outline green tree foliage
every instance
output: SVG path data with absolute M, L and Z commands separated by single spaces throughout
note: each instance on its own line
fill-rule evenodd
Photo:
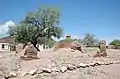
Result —
M 83 38 L 83 43 L 87 45 L 88 46 L 97 46 L 99 42 L 99 40 L 95 38 L 95 35 L 88 33 L 84 35 L 86 36 Z
M 120 46 L 120 40 L 117 39 L 113 40 L 111 43 L 110 41 L 110 45 L 113 45 L 117 47 Z
M 10 26 L 9 29 L 8 33 L 11 35 L 14 35 L 16 42 L 23 43 L 31 42 L 36 48 L 36 44 L 38 43 L 38 40 L 42 38 L 42 39 L 44 38 L 45 39 L 46 37 L 46 40 L 41 40 L 41 42 L 48 42 L 51 37 L 53 36 L 57 38 L 60 38 L 62 34 L 62 30 L 63 31 L 59 26 L 58 28 L 59 22 L 59 18 L 60 14 L 58 10 L 54 8 L 50 7 L 41 7 L 43 8 L 38 8 L 36 11 L 27 13 L 27 14 L 24 19 L 20 22 L 21 23 L 17 25 L 13 27 L 14 26 Z
M 13 36 L 15 32 L 17 29 L 16 25 L 12 26 L 8 26 L 9 30 L 8 28 L 8 34 L 11 36 Z
M 57 42 L 55 40 L 51 39 L 47 42 L 47 45 L 50 47 L 48 48 L 52 48 Z
M 38 43 L 41 44 L 48 45 L 49 47 L 50 48 L 54 46 L 57 42 L 51 38 L 49 40 L 45 37 L 39 37 L 38 39 Z

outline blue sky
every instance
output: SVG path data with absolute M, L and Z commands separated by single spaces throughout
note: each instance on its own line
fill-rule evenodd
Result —
M 34 11 L 39 5 L 50 5 L 59 7 L 61 11 L 60 24 L 60 28 L 61 26 L 64 30 L 64 34 L 69 34 L 73 36 L 78 36 L 82 37 L 85 33 L 92 33 L 98 38 L 105 39 L 109 41 L 115 38 L 120 38 L 120 4 L 120 0 L 0 0 L 0 24 L 4 24 L 7 21 L 11 20 L 16 23 L 20 22 L 20 20 L 22 20 L 26 14 L 26 13 L 30 11 Z

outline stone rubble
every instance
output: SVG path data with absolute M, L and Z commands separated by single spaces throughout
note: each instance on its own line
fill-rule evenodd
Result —
M 31 75 L 32 75 L 36 74 L 38 70 L 31 70 L 27 73 Z
M 63 66 L 64 67 L 61 67 L 60 71 L 63 73 L 67 71 L 67 67 Z
M 72 70 L 76 69 L 76 66 L 70 65 L 69 64 L 67 68 L 68 70 Z
M 90 63 L 89 65 L 93 67 L 96 66 L 96 63 Z
M 46 73 L 51 73 L 52 72 L 51 69 L 47 68 L 42 68 L 43 72 Z
M 90 67 L 90 65 L 88 64 L 84 64 L 87 66 L 85 67 Z
M 40 68 L 37 72 L 37 74 L 42 74 L 43 72 L 42 68 L 41 70 Z
M 99 65 L 102 65 L 102 62 L 99 61 L 95 64 Z
M 18 73 L 12 72 L 10 72 L 8 76 L 10 77 L 8 78 L 16 77 Z
M 110 63 L 109 62 L 105 62 L 105 65 L 110 65 Z
M 113 64 L 120 64 L 120 61 L 113 61 Z
M 61 71 L 57 68 L 52 68 L 51 71 L 54 72 L 59 72 Z
M 25 76 L 29 73 L 28 72 L 24 72 L 19 75 L 21 76 Z
M 81 63 L 76 67 L 78 68 L 82 67 L 80 68 L 85 68 L 86 66 L 86 64 Z
M 117 64 L 120 64 L 120 61 L 113 61 L 107 62 L 95 61 L 97 62 L 87 64 L 81 63 L 78 65 L 70 65 L 70 64 L 66 66 L 61 67 L 60 69 L 56 67 L 50 68 L 52 69 L 48 68 L 43 68 L 40 70 L 31 70 L 27 72 L 19 73 L 21 75 L 18 76 L 20 76 L 27 76 L 25 75 L 29 74 L 33 76 L 39 74 L 46 73 L 50 73 L 51 75 L 52 72 L 63 73 L 67 71 L 75 70 L 77 68 L 82 68 L 91 67 L 103 65 Z M 18 73 L 12 72 L 10 72 L 8 76 L 9 78 L 14 77 L 15 77 L 19 75 L 18 74 Z

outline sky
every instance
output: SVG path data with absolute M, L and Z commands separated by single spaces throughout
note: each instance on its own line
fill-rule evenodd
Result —
M 2 35 L 2 36 L 5 35 L 7 27 L 7 26 L 5 27 L 6 22 L 9 22 L 13 24 L 15 23 L 15 24 L 19 23 L 25 16 L 27 12 L 31 11 L 35 11 L 39 6 L 48 5 L 58 7 L 60 8 L 60 12 L 61 14 L 60 18 L 60 22 L 59 26 L 63 28 L 64 32 L 64 34 L 68 34 L 74 37 L 77 36 L 81 38 L 84 34 L 89 33 L 93 33 L 96 37 L 97 38 L 105 40 L 110 41 L 114 39 L 120 39 L 120 4 L 120 0 L 0 0 L 0 31 L 1 29 L 0 35 Z M 4 35 L 3 32 L 5 30 Z M 3 27 L 5 29 L 3 30 Z M 13 21 L 14 23 L 12 23 Z

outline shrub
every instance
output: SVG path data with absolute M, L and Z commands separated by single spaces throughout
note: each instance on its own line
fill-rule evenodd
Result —
M 120 40 L 116 39 L 114 40 L 109 44 L 112 45 L 116 46 L 116 49 L 119 45 L 120 47 Z
M 74 41 L 74 39 L 67 38 L 63 40 L 58 41 L 61 42 L 59 43 L 64 42 L 69 43 Z
M 116 46 L 112 45 L 110 45 L 106 48 L 111 49 L 116 49 Z

